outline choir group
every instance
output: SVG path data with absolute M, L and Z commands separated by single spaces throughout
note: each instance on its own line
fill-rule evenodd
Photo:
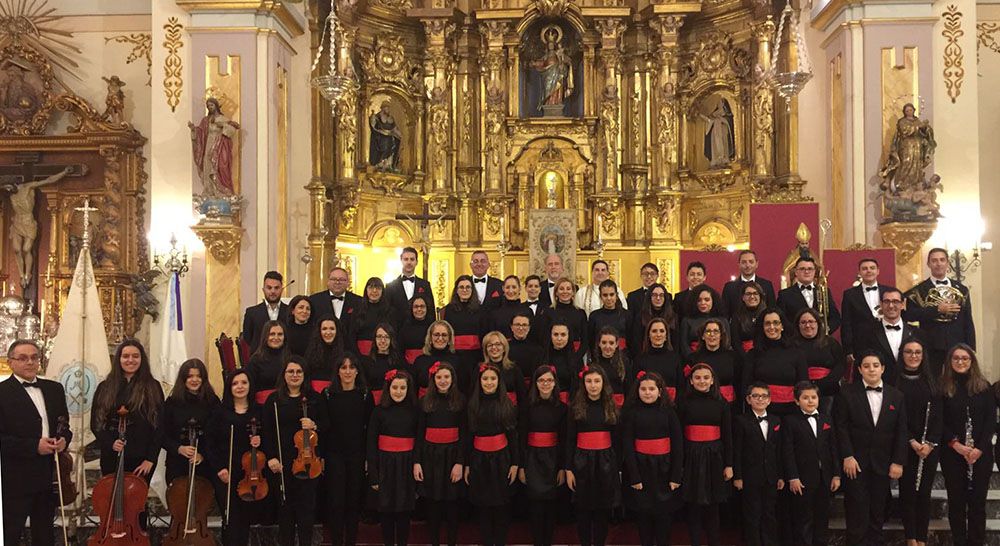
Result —
M 406 545 L 414 511 L 425 517 L 432 544 L 455 544 L 461 519 L 475 512 L 481 545 L 504 545 L 512 517 L 528 518 L 534 545 L 550 545 L 567 501 L 582 545 L 604 545 L 615 513 L 637 526 L 641 545 L 670 545 L 674 513 L 685 520 L 692 544 L 719 544 L 722 514 L 737 513 L 745 544 L 827 545 L 831 498 L 844 493 L 847 544 L 880 545 L 892 481 L 897 481 L 906 540 L 911 545 L 927 543 L 931 488 L 939 467 L 944 476 L 953 544 L 984 544 L 985 506 L 994 459 L 998 388 L 987 383 L 977 358 L 967 288 L 948 278 L 947 254 L 936 248 L 927 255 L 932 276 L 906 293 L 879 282 L 877 261 L 861 260 L 858 283 L 834 302 L 810 257 L 797 260 L 792 285 L 776 293 L 772 283 L 758 276 L 754 251 L 739 253 L 740 274 L 719 293 L 705 283 L 708 272 L 701 262 L 687 265 L 688 288 L 672 296 L 661 283 L 654 263 L 641 267 L 642 287 L 626 295 L 611 278 L 605 261 L 594 261 L 589 284 L 579 288 L 563 274 L 559 256 L 547 257 L 544 276 L 490 278 L 487 253 L 472 254 L 471 275 L 459 275 L 449 302 L 438 311 L 428 282 L 414 275 L 418 253 L 409 247 L 401 252 L 402 276 L 388 283 L 368 278 L 361 296 L 348 291 L 349 272 L 338 266 L 329 272 L 327 290 L 282 302 L 282 275 L 270 271 L 263 280 L 264 301 L 246 310 L 242 335 L 255 349 L 247 365 L 226 374 L 220 400 L 200 359 L 185 361 L 166 400 L 141 343 L 130 339 L 117 348 L 111 373 L 97 388 L 91 417 L 103 474 L 113 474 L 121 461 L 127 471 L 148 480 L 163 448 L 168 482 L 188 475 L 190 468 L 214 485 L 216 501 L 225 518 L 224 543 L 246 545 L 254 523 L 277 523 L 282 545 L 311 544 L 314 523 L 324 523 L 334 544 L 354 544 L 363 511 L 377 512 L 385 545 Z M 40 357 L 34 343 L 21 341 L 7 352 L 15 376 L 0 384 L 4 536 L 8 544 L 18 544 L 28 516 L 35 522 L 52 521 L 51 454 L 64 449 L 70 430 L 55 428 L 67 409 L 58 383 L 36 378 Z M 261 501 L 238 493 L 234 483 L 244 478 L 240 462 L 249 451 L 263 453 L 270 493 Z M 52 527 L 32 524 L 32 544 L 52 544 Z M 199 430 L 197 448 L 190 442 L 192 424 Z

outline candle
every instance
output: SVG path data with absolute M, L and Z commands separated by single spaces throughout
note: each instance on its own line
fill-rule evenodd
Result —
M 596 226 L 597 236 L 598 240 L 602 240 L 602 218 L 600 214 L 598 214 L 596 218 Z
M 40 320 L 40 334 L 43 334 L 45 331 L 46 304 L 44 298 L 41 299 Z

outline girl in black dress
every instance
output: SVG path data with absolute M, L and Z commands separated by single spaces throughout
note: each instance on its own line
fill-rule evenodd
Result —
M 452 546 L 456 545 L 459 522 L 459 512 L 458 501 L 463 493 L 463 466 L 465 461 L 466 423 L 465 398 L 453 381 L 457 375 L 453 366 L 447 362 L 437 362 L 428 369 L 430 388 L 420 402 L 420 414 L 416 439 L 417 446 L 414 474 L 419 495 L 424 499 L 427 512 L 427 526 L 432 546 L 440 545 L 440 531 L 442 522 L 447 519 L 447 543 Z
M 337 376 L 325 392 L 326 396 L 327 414 L 331 417 L 325 445 L 325 472 L 330 534 L 333 546 L 353 546 L 356 541 L 360 516 L 365 490 L 364 464 L 365 458 L 366 430 L 371 414 L 372 402 L 366 386 L 365 374 L 361 373 L 360 360 L 356 355 L 348 353 L 341 358 L 337 367 Z
M 631 315 L 623 306 L 618 294 L 618 285 L 613 281 L 608 279 L 601 282 L 599 286 L 599 295 L 602 307 L 593 311 L 589 316 L 587 329 L 589 336 L 588 348 L 593 349 L 597 344 L 599 335 L 605 327 L 611 327 L 618 336 L 620 347 L 623 351 L 628 350 L 627 336 L 630 332 Z
M 270 470 L 275 474 L 281 474 L 276 484 L 279 494 L 283 493 L 284 499 L 278 514 L 279 540 L 283 546 L 295 546 L 296 536 L 300 546 L 311 544 L 316 510 L 317 485 L 320 478 L 313 479 L 296 477 L 292 472 L 293 460 L 299 455 L 294 443 L 295 432 L 304 431 L 315 431 L 319 437 L 321 446 L 329 424 L 325 400 L 311 389 L 303 357 L 292 355 L 284 365 L 278 380 L 276 390 L 269 395 L 262 409 L 264 424 L 262 436 Z
M 429 385 L 429 370 L 437 362 L 451 362 L 457 359 L 454 348 L 454 331 L 449 323 L 443 320 L 438 320 L 433 322 L 427 331 L 422 352 L 416 359 L 413 366 L 416 374 L 415 382 L 418 389 L 418 396 L 422 397 Z M 457 374 L 453 381 L 458 382 Z
M 290 353 L 305 356 L 310 342 L 315 330 L 313 325 L 311 305 L 307 296 L 297 295 L 290 300 L 286 328 L 286 342 Z
M 544 365 L 538 367 L 533 374 L 526 404 L 522 405 L 519 432 L 523 463 L 518 472 L 519 478 L 525 489 L 529 504 L 530 522 L 534 546 L 551 546 L 556 522 L 559 491 L 565 481 L 564 446 L 566 426 L 566 406 L 558 399 L 559 388 L 555 367 Z
M 625 483 L 630 485 L 627 503 L 637 514 L 641 546 L 669 546 L 675 494 L 682 481 L 684 443 L 679 419 L 665 393 L 663 379 L 654 373 L 639 372 L 635 388 L 631 390 L 631 401 L 623 417 L 622 443 L 624 456 Z
M 672 402 L 676 400 L 678 392 L 684 388 L 684 377 L 681 359 L 670 345 L 669 328 L 668 322 L 662 318 L 653 318 L 649 322 L 641 352 L 635 361 L 634 366 L 635 371 L 644 371 L 648 373 L 655 373 L 663 379 L 666 394 Z
M 754 347 L 755 341 L 756 324 L 765 307 L 764 303 L 764 289 L 754 281 L 744 285 L 742 290 L 740 303 L 736 309 L 731 310 L 730 329 L 733 348 L 744 355 L 749 353 Z
M 840 381 L 844 374 L 846 365 L 846 355 L 840 343 L 832 337 L 822 332 L 818 311 L 806 307 L 795 316 L 797 338 L 795 344 L 802 350 L 806 362 L 808 378 L 818 386 L 820 391 L 820 412 L 831 415 L 833 402 L 840 389 Z
M 755 346 L 745 360 L 743 385 L 748 385 L 758 381 L 768 384 L 771 400 L 769 411 L 783 417 L 799 410 L 794 401 L 794 385 L 801 381 L 809 380 L 804 352 L 792 344 L 790 336 L 785 334 L 787 320 L 778 308 L 767 308 L 757 322 L 757 330 L 755 336 Z
M 481 336 L 483 332 L 483 314 L 474 292 L 472 276 L 462 274 L 456 281 L 450 302 L 441 310 L 441 318 L 450 324 L 454 332 L 454 346 L 456 355 L 451 361 L 458 374 L 458 386 L 465 393 L 471 392 L 473 378 L 477 375 L 475 371 L 481 358 Z
M 724 319 L 712 317 L 706 320 L 702 325 L 698 332 L 701 342 L 698 350 L 689 356 L 688 363 L 685 367 L 685 375 L 688 376 L 694 364 L 701 363 L 709 364 L 715 372 L 720 394 L 732 407 L 737 402 L 735 394 L 740 391 L 739 383 L 742 379 L 742 367 L 738 353 L 729 349 L 729 337 L 725 327 Z
M 942 400 L 937 381 L 932 377 L 923 342 L 913 339 L 903 342 L 901 350 L 903 365 L 896 387 L 904 393 L 907 415 L 908 443 L 907 458 L 899 485 L 900 505 L 905 536 L 908 546 L 924 546 L 927 541 L 930 512 L 930 498 L 942 448 L 937 446 L 941 442 L 942 424 Z M 920 466 L 920 485 L 918 491 L 916 483 Z
M 601 366 L 604 370 L 612 388 L 612 396 L 617 407 L 621 409 L 625 401 L 625 394 L 630 386 L 625 383 L 633 376 L 631 363 L 625 355 L 620 342 L 623 339 L 616 328 L 612 326 L 605 326 L 599 330 L 593 349 L 591 364 Z M 618 302 L 617 290 L 614 298 Z
M 356 323 L 354 334 L 356 349 L 361 356 L 370 357 L 374 341 L 375 328 L 381 324 L 387 324 L 398 330 L 399 322 L 395 309 L 387 299 L 383 297 L 385 287 L 383 281 L 377 277 L 370 277 L 366 283 L 364 293 L 360 319 Z
M 260 428 L 262 424 L 260 408 L 250 396 L 251 390 L 250 379 L 245 369 L 236 369 L 226 375 L 224 383 L 226 387 L 221 405 L 217 406 L 209 422 L 206 438 L 208 462 L 218 478 L 217 487 L 217 500 L 224 514 L 223 543 L 228 546 L 241 546 L 249 544 L 250 526 L 258 512 L 259 502 L 242 500 L 237 492 L 237 485 L 244 477 L 241 463 L 243 455 L 252 447 L 261 448 Z M 267 469 L 260 468 L 262 476 Z M 229 510 L 226 514 L 227 498 Z
M 679 407 L 680 420 L 684 427 L 685 443 L 683 482 L 683 498 L 688 508 L 688 522 L 692 545 L 697 546 L 701 545 L 703 530 L 707 535 L 707 544 L 714 546 L 720 544 L 720 523 L 719 504 L 725 501 L 729 492 L 729 482 L 733 476 L 732 428 L 729 405 L 719 394 L 712 368 L 705 364 L 696 364 L 692 369 L 690 380 L 691 389 L 684 396 Z
M 511 401 L 516 407 L 525 397 L 525 381 L 521 370 L 509 357 L 509 343 L 502 333 L 498 331 L 492 331 L 483 336 L 483 362 L 497 367 L 501 374 L 501 381 L 504 383 L 506 394 Z
M 572 279 L 563 277 L 556 281 L 554 289 L 555 300 L 552 304 L 552 308 L 546 311 L 546 330 L 550 331 L 552 326 L 556 324 L 562 324 L 568 327 L 570 335 L 569 347 L 582 360 L 583 354 L 586 350 L 587 328 L 587 314 L 574 304 L 575 288 Z M 561 383 L 566 387 L 568 383 Z
M 210 418 L 216 410 L 219 400 L 208 380 L 207 370 L 201 359 L 190 359 L 182 363 L 170 394 L 164 403 L 163 410 L 160 414 L 157 431 L 160 436 L 160 444 L 166 452 L 166 481 L 169 485 L 175 478 L 188 476 L 189 461 L 195 460 L 198 465 L 197 474 L 204 477 L 214 485 L 216 478 L 208 465 L 199 464 L 205 459 L 207 451 L 204 437 Z M 188 432 L 188 426 L 191 420 L 195 422 L 199 438 L 198 447 L 191 444 Z
M 646 333 L 649 323 L 655 318 L 663 319 L 667 325 L 669 334 L 672 339 L 671 346 L 676 346 L 677 325 L 671 302 L 671 297 L 664 286 L 659 283 L 654 283 L 647 291 L 640 309 L 630 309 L 633 318 L 629 338 L 630 353 L 634 360 L 641 352 L 646 339 Z
M 969 345 L 958 343 L 950 349 L 945 360 L 941 378 L 941 387 L 943 395 L 943 414 L 942 451 L 940 461 L 948 496 L 948 515 L 953 543 L 960 546 L 985 544 L 986 500 L 994 460 L 992 444 L 997 425 L 995 392 L 983 375 L 974 350 Z
M 511 486 L 517 477 L 518 462 L 517 415 L 515 407 L 507 396 L 500 369 L 490 364 L 482 364 L 476 379 L 477 385 L 470 398 L 468 410 L 470 440 L 465 471 L 465 481 L 469 488 L 469 501 L 478 509 L 482 544 L 486 546 L 500 546 L 505 544 L 509 522 L 509 503 L 513 490 Z
M 345 351 L 341 323 L 335 316 L 327 315 L 319 318 L 315 327 L 315 331 L 306 354 L 307 366 L 313 390 L 320 393 L 330 385 L 336 375 L 336 366 L 343 356 Z
M 582 372 L 581 380 L 582 385 L 574 394 L 569 411 L 566 444 L 566 482 L 573 494 L 573 502 L 576 515 L 579 541 L 582 546 L 603 546 L 606 540 L 611 509 L 617 505 L 620 497 L 619 460 L 615 447 L 617 443 L 615 439 L 619 417 L 613 398 L 609 381 L 603 369 L 595 366 Z
M 689 358 L 691 354 L 698 350 L 701 340 L 698 333 L 705 321 L 711 318 L 722 316 L 722 300 L 718 293 L 710 286 L 702 284 L 692 289 L 694 297 L 690 298 L 689 305 L 681 322 L 678 343 L 681 354 L 684 358 Z M 723 322 L 723 328 L 728 332 L 728 324 Z
M 583 368 L 583 359 L 581 354 L 573 349 L 571 345 L 571 328 L 565 324 L 560 322 L 553 322 L 550 327 L 550 333 L 545 356 L 543 361 L 555 368 L 558 379 L 562 389 L 559 394 L 562 403 L 568 403 L 570 393 L 578 373 Z
M 387 323 L 381 323 L 376 326 L 373 335 L 373 347 L 366 363 L 366 379 L 368 384 L 375 385 L 380 384 L 388 370 L 405 370 L 407 366 L 404 361 L 398 343 L 398 338 L 393 327 Z M 372 392 L 375 405 L 379 404 L 384 393 L 380 389 Z
M 262 328 L 263 335 L 256 350 L 250 358 L 246 367 L 251 379 L 255 400 L 259 404 L 263 404 L 269 395 L 274 392 L 276 384 L 281 376 L 283 367 L 289 353 L 286 342 L 286 328 L 284 324 L 278 321 L 268 321 Z
M 411 514 L 414 508 L 416 492 L 415 471 L 415 442 L 419 419 L 413 379 L 407 372 L 393 369 L 387 372 L 384 379 L 383 390 L 387 391 L 373 413 L 368 429 L 367 456 L 367 471 L 371 488 L 377 492 L 377 508 L 380 515 L 383 538 L 385 546 L 403 546 L 407 544 Z
M 432 304 L 429 297 L 423 294 L 417 294 L 409 303 L 410 315 L 403 321 L 399 332 L 404 359 L 411 367 L 423 352 L 428 330 L 434 321 L 434 310 L 429 308 Z

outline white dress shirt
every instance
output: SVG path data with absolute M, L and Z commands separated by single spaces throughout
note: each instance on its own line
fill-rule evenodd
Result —
M 903 322 L 901 318 L 894 324 L 890 323 L 883 319 L 881 322 L 883 328 L 890 347 L 893 358 L 898 358 L 901 343 L 903 335 L 902 330 Z M 888 326 L 898 326 L 900 329 L 890 329 L 885 327 Z
M 877 425 L 879 419 L 881 407 L 883 399 L 883 391 L 867 390 L 868 385 L 865 384 L 867 398 L 873 419 L 873 424 Z M 874 387 L 885 387 L 881 381 Z
M 481 305 L 485 301 L 488 281 L 488 276 L 481 277 L 477 278 L 478 277 L 473 276 L 473 287 L 478 297 L 478 301 Z M 479 279 L 483 279 L 483 282 L 474 282 Z
M 809 308 L 814 308 L 815 292 L 816 288 L 815 284 L 809 285 L 798 284 L 799 289 Z M 804 289 L 805 286 L 812 286 L 811 290 Z
M 807 413 L 803 412 L 803 414 L 807 416 L 806 421 L 810 426 L 814 435 L 814 437 L 818 437 L 818 423 L 819 411 L 812 413 Z M 817 416 L 811 419 L 807 418 L 811 415 Z
M 878 316 L 878 308 L 880 304 L 879 299 L 879 291 L 877 288 L 877 282 L 870 286 L 862 284 L 862 292 L 870 310 L 871 310 L 873 316 L 877 318 Z M 871 287 L 876 288 L 873 290 L 866 290 Z
M 23 386 L 41 418 L 42 431 L 41 438 L 50 438 L 49 426 L 43 393 L 39 387 L 35 387 Z M 30 382 L 18 376 L 15 376 L 19 382 L 23 385 Z M 39 381 L 36 377 L 35 382 Z
M 279 319 L 280 305 L 281 305 L 280 301 L 276 304 L 272 306 L 271 304 L 265 301 L 266 306 L 269 318 L 272 321 L 276 321 Z
M 761 415 L 757 415 L 755 411 L 754 415 L 759 419 L 763 418 L 764 420 L 759 420 L 758 424 L 762 434 L 766 442 L 768 436 L 768 427 L 769 423 L 766 421 L 767 414 L 765 413 Z
M 930 279 L 935 286 L 939 285 L 950 286 L 952 285 L 950 279 L 946 277 L 941 279 L 938 279 L 931 276 Z
M 329 295 L 331 298 L 331 302 L 334 312 L 335 316 L 340 319 L 346 295 L 346 290 L 340 297 L 342 299 L 333 299 L 336 295 L 329 291 Z
M 401 283 L 404 289 L 407 301 L 412 300 L 415 288 L 415 276 L 413 280 L 406 280 L 405 276 L 401 276 Z
M 554 293 L 555 287 L 555 280 L 546 280 L 544 286 L 543 284 L 543 289 L 547 290 L 549 294 L 549 301 L 553 303 L 557 301 Z

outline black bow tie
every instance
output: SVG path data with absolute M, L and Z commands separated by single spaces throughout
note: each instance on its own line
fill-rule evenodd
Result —
M 545 281 L 547 282 L 547 286 L 550 287 L 550 288 L 555 286 L 555 283 L 551 281 Z
M 766 415 L 764 416 L 757 416 L 756 418 L 758 423 L 764 422 L 767 421 L 767 417 Z
M 811 291 L 814 289 L 813 285 L 800 285 L 800 290 L 805 291 Z
M 878 290 L 878 286 L 873 286 L 869 287 L 865 287 L 864 289 L 866 292 L 871 291 L 876 291 Z
M 331 300 L 335 300 L 344 301 L 344 296 L 341 296 L 331 295 Z
M 474 278 L 474 283 L 486 283 L 487 280 L 486 277 L 482 277 L 484 278 Z
M 819 414 L 817 413 L 814 413 L 810 414 L 804 414 L 807 419 L 808 419 L 810 418 L 819 420 L 818 419 Z
M 885 324 L 885 329 L 888 330 L 901 331 L 901 325 L 895 325 Z
M 415 282 L 415 277 L 413 276 L 403 276 L 402 279 L 403 282 Z
M 867 386 L 865 388 L 866 391 L 882 392 L 883 388 L 880 386 L 875 387 Z
M 937 285 L 948 285 L 950 284 L 948 280 L 934 280 L 934 284 Z
M 31 388 L 36 388 L 40 389 L 40 387 L 37 381 L 35 382 L 22 382 L 22 386 L 26 388 L 33 387 Z
M 538 304 L 538 300 L 533 300 L 535 301 L 527 301 L 526 304 L 529 305 L 536 305 Z

